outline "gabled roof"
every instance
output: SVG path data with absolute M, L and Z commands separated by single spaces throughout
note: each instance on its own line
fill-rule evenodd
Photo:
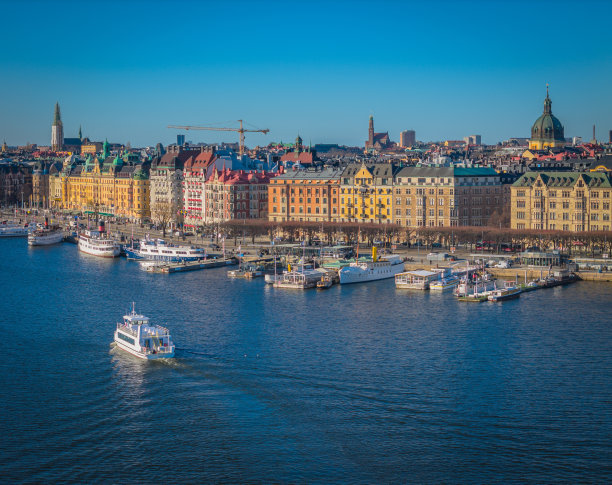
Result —
M 604 188 L 608 188 L 612 187 L 609 174 L 604 172 L 526 172 L 512 185 L 516 187 L 530 187 L 539 179 L 548 187 L 565 187 L 572 188 L 581 178 L 587 187 L 594 188 L 600 187 Z

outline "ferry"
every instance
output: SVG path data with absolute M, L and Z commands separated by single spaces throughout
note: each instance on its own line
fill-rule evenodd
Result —
M 119 244 L 105 234 L 103 221 L 99 226 L 99 230 L 85 230 L 80 233 L 78 239 L 78 247 L 79 251 L 92 255 L 101 257 L 112 258 L 119 256 L 120 252 Z
M 2 222 L 0 225 L 0 237 L 27 237 L 30 229 L 26 226 L 22 226 L 14 223 L 8 222 Z
M 198 248 L 191 246 L 180 246 L 166 243 L 163 239 L 158 239 L 152 240 L 148 239 L 141 242 L 139 249 L 132 249 L 124 248 L 128 259 L 140 260 L 142 259 L 147 260 L 173 262 L 191 261 L 195 261 L 206 258 L 206 253 L 204 249 Z
M 28 235 L 28 244 L 32 246 L 50 245 L 62 242 L 64 236 L 62 228 L 56 225 L 49 225 L 46 217 L 44 226 L 35 230 Z
M 488 294 L 488 300 L 494 302 L 503 301 L 520 297 L 522 291 L 520 287 L 515 286 L 513 282 L 507 282 L 505 287 L 500 289 L 495 289 Z
M 326 270 L 320 268 L 316 269 L 304 269 L 292 270 L 289 266 L 289 270 L 284 272 L 276 277 L 272 283 L 275 288 L 281 288 L 304 289 L 315 288 L 323 275 L 327 274 Z
M 119 348 L 141 359 L 150 360 L 169 358 L 174 357 L 175 347 L 168 329 L 159 325 L 149 325 L 149 318 L 135 312 L 134 304 L 132 304 L 132 311 L 123 317 L 123 322 L 117 324 L 114 336 L 114 341 Z
M 372 261 L 357 261 L 350 264 L 339 270 L 339 276 L 340 284 L 344 284 L 364 282 L 393 278 L 404 270 L 403 259 L 398 255 L 390 255 L 378 259 L 377 254 L 376 247 L 372 247 Z

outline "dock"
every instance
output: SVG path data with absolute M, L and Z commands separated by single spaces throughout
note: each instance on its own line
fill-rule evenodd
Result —
M 202 261 L 198 261 L 179 263 L 170 263 L 153 266 L 148 271 L 150 272 L 167 274 L 181 272 L 193 271 L 212 268 L 236 265 L 238 262 L 236 258 L 228 258 L 224 259 L 215 259 Z

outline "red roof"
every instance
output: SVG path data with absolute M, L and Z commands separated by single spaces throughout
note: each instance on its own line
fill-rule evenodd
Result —
M 289 161 L 294 162 L 298 162 L 302 164 L 312 164 L 314 160 L 313 153 L 311 152 L 299 152 L 301 153 L 294 152 L 290 152 L 285 154 L 281 157 L 281 162 Z

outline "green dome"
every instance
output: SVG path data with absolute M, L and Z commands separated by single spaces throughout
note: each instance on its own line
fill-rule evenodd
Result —
M 531 139 L 535 141 L 565 141 L 564 128 L 560 121 L 552 114 L 551 107 L 552 103 L 547 93 L 544 103 L 544 112 L 534 123 L 531 130 Z

